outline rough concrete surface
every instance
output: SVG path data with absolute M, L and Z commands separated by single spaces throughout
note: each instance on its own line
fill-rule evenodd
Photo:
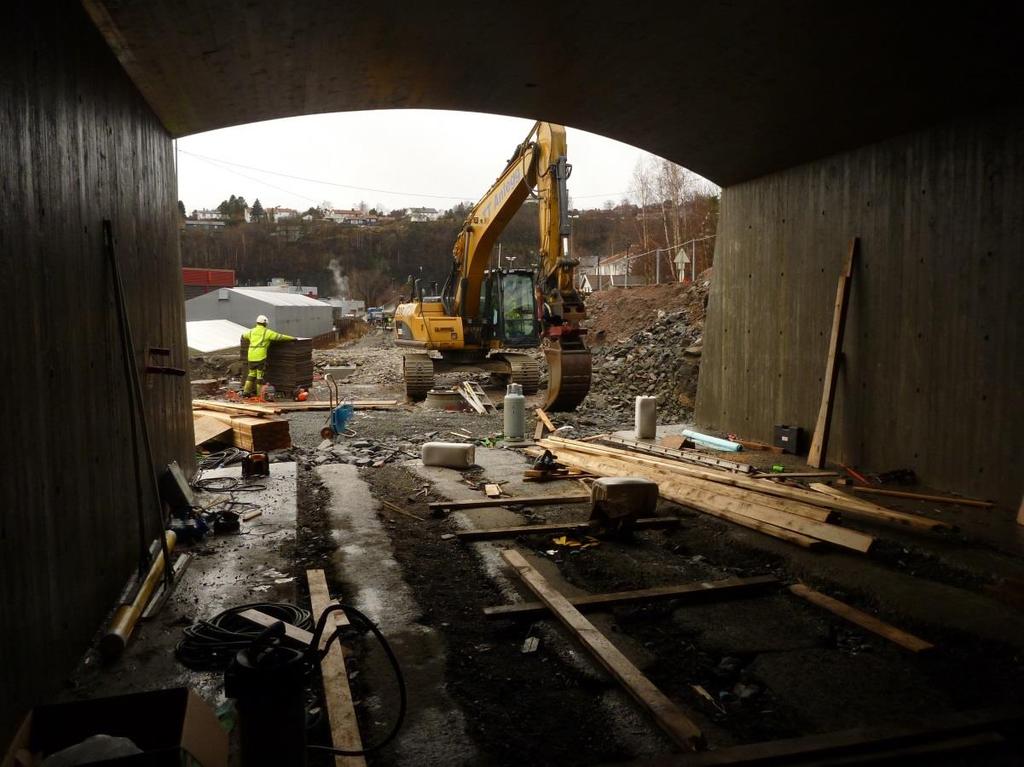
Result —
M 409 711 L 403 731 L 385 753 L 398 764 L 433 764 L 472 765 L 477 759 L 475 747 L 465 732 L 464 714 L 445 692 L 446 665 L 444 639 L 437 631 L 419 622 L 421 612 L 392 553 L 389 538 L 377 513 L 377 504 L 355 466 L 341 464 L 320 466 L 316 470 L 331 495 L 330 515 L 335 527 L 337 571 L 346 588 L 347 599 L 379 625 L 401 661 L 409 696 Z M 392 695 L 384 702 L 376 694 L 368 703 L 375 718 L 386 720 L 395 712 L 386 705 L 395 702 Z M 389 672 L 379 661 L 366 670 L 380 678 Z
M 215 708 L 224 702 L 222 672 L 193 672 L 176 662 L 173 649 L 182 637 L 182 628 L 197 620 L 208 619 L 227 608 L 251 602 L 295 602 L 296 593 L 290 548 L 296 533 L 296 484 L 297 468 L 295 463 L 274 463 L 270 477 L 260 478 L 258 484 L 265 489 L 233 494 L 238 500 L 253 504 L 263 513 L 249 522 L 242 522 L 239 534 L 209 535 L 203 542 L 190 546 L 178 546 L 171 558 L 188 552 L 193 560 L 161 611 L 150 620 L 140 622 L 121 657 L 109 664 L 102 663 L 98 654 L 90 650 L 70 679 L 65 697 L 74 698 L 113 695 L 181 685 L 195 687 Z M 203 472 L 205 478 L 240 477 L 239 466 Z M 196 493 L 196 503 L 202 505 L 228 493 Z

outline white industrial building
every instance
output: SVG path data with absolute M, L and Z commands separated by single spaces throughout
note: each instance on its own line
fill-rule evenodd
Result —
M 198 320 L 186 322 L 187 343 L 190 357 L 205 354 L 238 352 L 241 342 L 241 337 L 249 328 L 229 320 Z
M 211 320 L 229 320 L 247 328 L 253 327 L 259 314 L 267 315 L 271 329 L 297 337 L 309 338 L 333 331 L 333 307 L 314 299 L 298 294 L 259 290 L 250 288 L 222 288 L 185 301 L 186 321 Z

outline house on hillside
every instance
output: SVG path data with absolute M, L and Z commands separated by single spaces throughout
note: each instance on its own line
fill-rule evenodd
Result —
M 277 331 L 298 337 L 315 337 L 333 330 L 333 308 L 325 303 L 299 294 L 252 288 L 222 288 L 184 302 L 187 322 L 203 320 L 229 320 L 251 329 L 260 313 L 268 317 L 270 327 Z
M 324 220 L 328 220 L 334 223 L 361 226 L 374 225 L 378 223 L 378 216 L 375 214 L 367 213 L 357 210 L 334 209 L 332 210 L 327 210 L 324 215 Z
M 274 222 L 278 223 L 287 220 L 300 218 L 300 213 L 295 209 L 278 206 L 264 209 L 268 215 L 269 219 Z
M 408 218 L 410 222 L 425 222 L 438 220 L 442 214 L 438 210 L 431 208 L 415 207 L 417 208 L 409 208 L 407 212 Z
M 226 227 L 226 223 L 221 220 L 200 220 L 186 219 L 185 226 L 188 229 L 215 230 L 219 230 Z
M 581 267 L 580 289 L 586 293 L 614 287 L 635 287 L 649 284 L 649 280 L 644 275 L 630 273 L 633 267 L 632 260 L 628 254 L 623 252 L 604 258 L 598 258 L 592 266 L 585 266 Z

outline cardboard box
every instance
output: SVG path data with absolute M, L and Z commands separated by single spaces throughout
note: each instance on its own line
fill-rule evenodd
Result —
M 142 693 L 41 706 L 35 708 L 28 714 L 5 755 L 1 767 L 21 767 L 16 757 L 27 752 L 38 759 L 27 764 L 38 765 L 44 757 L 76 744 L 93 735 L 102 734 L 129 738 L 142 750 L 143 754 L 90 763 L 120 767 L 228 767 L 228 734 L 221 726 L 214 711 L 194 692 L 186 688 L 173 688 Z

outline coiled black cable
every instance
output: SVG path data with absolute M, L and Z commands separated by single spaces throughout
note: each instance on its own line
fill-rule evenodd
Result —
M 289 603 L 252 603 L 231 608 L 220 613 L 207 621 L 199 621 L 184 629 L 184 638 L 175 647 L 175 655 L 181 663 L 193 670 L 224 671 L 238 651 L 247 647 L 263 632 L 264 628 L 241 617 L 237 614 L 249 609 L 256 609 L 280 620 L 306 630 L 311 630 L 313 626 L 312 618 L 309 612 Z

